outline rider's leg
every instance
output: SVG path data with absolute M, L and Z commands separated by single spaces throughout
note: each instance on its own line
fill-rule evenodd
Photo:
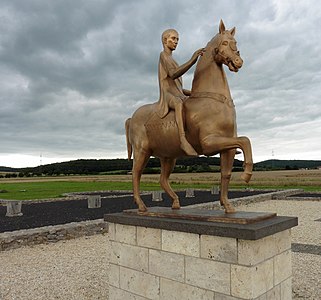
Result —
M 186 138 L 183 120 L 183 102 L 180 98 L 172 96 L 169 102 L 169 107 L 174 110 L 175 110 L 175 117 L 178 128 L 180 139 L 180 145 L 181 149 L 188 155 L 191 156 L 195 156 L 199 155 L 197 153 L 192 146 L 187 140 Z

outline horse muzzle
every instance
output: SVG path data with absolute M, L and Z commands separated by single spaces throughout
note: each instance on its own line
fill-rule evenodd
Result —
M 238 56 L 236 57 L 232 60 L 229 61 L 227 65 L 228 66 L 230 71 L 237 72 L 238 72 L 238 70 L 242 67 L 243 63 L 243 61 L 241 57 Z

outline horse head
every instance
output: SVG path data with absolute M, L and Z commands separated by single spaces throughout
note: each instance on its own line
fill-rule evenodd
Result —
M 219 32 L 216 36 L 213 41 L 214 46 L 213 47 L 213 51 L 212 53 L 214 61 L 219 64 L 224 64 L 228 67 L 230 71 L 236 72 L 242 67 L 243 61 L 238 50 L 236 45 L 237 43 L 234 37 L 236 31 L 234 26 L 231 30 L 226 30 L 223 22 L 221 19 L 219 27 Z

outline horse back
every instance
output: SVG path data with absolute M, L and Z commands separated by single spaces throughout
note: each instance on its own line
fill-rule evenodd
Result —
M 145 105 L 137 109 L 130 120 L 129 136 L 130 142 L 137 151 L 142 149 L 154 156 L 161 157 L 168 157 L 172 158 L 184 155 L 180 147 L 179 137 L 177 125 L 175 119 L 174 111 L 170 111 L 164 118 L 160 118 L 157 112 L 157 103 Z

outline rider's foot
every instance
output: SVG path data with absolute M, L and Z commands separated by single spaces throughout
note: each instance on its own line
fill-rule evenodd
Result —
M 181 139 L 180 144 L 181 149 L 189 156 L 198 156 L 198 154 L 186 139 Z

